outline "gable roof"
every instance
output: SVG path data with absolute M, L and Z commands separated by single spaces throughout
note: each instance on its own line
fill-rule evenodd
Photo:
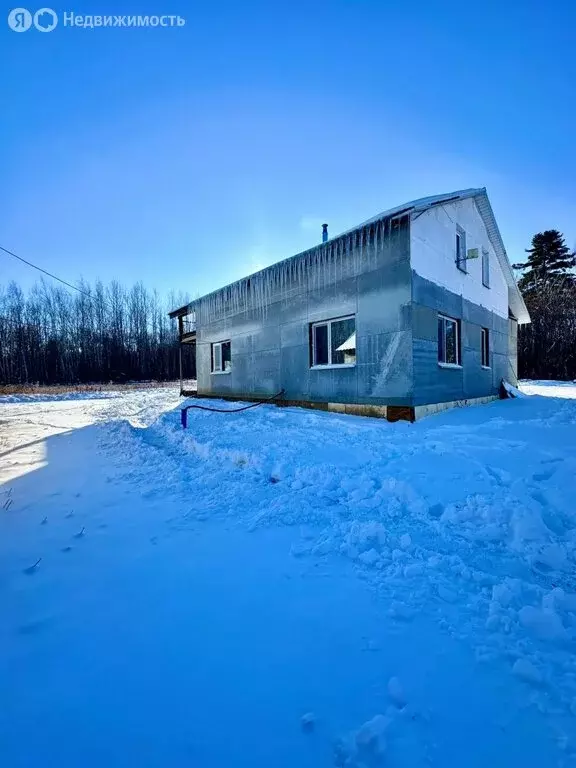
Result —
M 477 206 L 484 221 L 490 240 L 498 259 L 508 286 L 509 306 L 514 316 L 520 324 L 531 323 L 531 318 L 519 288 L 509 259 L 488 197 L 483 187 L 475 197 Z
M 474 198 L 492 246 L 494 250 L 508 286 L 508 297 L 510 309 L 517 320 L 521 324 L 530 322 L 530 317 L 522 295 L 519 289 L 485 188 L 471 188 L 444 194 L 421 198 L 387 210 L 342 234 L 348 234 L 366 226 L 387 219 L 399 216 L 423 212 L 435 206 L 470 198 Z
M 354 227 L 331 238 L 325 243 L 319 243 L 312 250 L 325 246 L 334 241 L 363 229 L 371 225 L 401 217 L 408 216 L 423 212 L 435 206 L 466 199 L 473 198 L 485 225 L 489 239 L 494 250 L 508 286 L 508 295 L 509 307 L 513 315 L 520 323 L 530 323 L 530 317 L 523 298 L 519 289 L 491 206 L 485 188 L 471 188 L 449 193 L 421 198 L 387 210 L 369 219 Z M 197 300 L 188 305 L 174 310 L 169 314 L 172 318 L 184 315 L 188 313 Z M 282 261 L 253 274 L 258 275 L 266 272 L 276 267 Z M 299 259 L 309 252 L 309 250 L 283 261 Z M 224 290 L 230 286 L 226 286 L 213 292 L 209 296 Z

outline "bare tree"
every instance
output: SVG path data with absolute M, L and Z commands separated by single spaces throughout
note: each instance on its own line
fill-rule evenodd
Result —
M 25 294 L 15 282 L 0 288 L 0 383 L 9 384 L 34 383 L 46 384 L 121 381 L 150 379 L 161 380 L 175 379 L 179 376 L 177 330 L 167 316 L 168 310 L 186 303 L 187 296 L 173 296 L 165 303 L 156 291 L 150 292 L 139 282 L 128 290 L 115 281 L 106 286 L 99 282 L 92 287 L 83 280 L 79 284 L 82 293 L 71 294 L 61 287 L 42 280 Z M 191 358 L 186 376 L 195 377 L 194 362 Z

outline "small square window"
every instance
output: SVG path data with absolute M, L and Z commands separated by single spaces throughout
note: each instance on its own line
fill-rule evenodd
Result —
M 461 358 L 460 353 L 460 321 L 456 319 L 441 315 L 438 315 L 438 362 L 447 365 L 460 365 Z
M 490 343 L 489 330 L 485 328 L 481 328 L 481 365 L 484 367 L 490 367 Z
M 332 366 L 343 366 L 356 365 L 356 346 L 355 317 L 352 316 L 313 324 L 311 336 L 312 340 L 312 354 L 311 358 L 313 367 Z
M 231 343 L 228 339 L 227 341 L 218 342 L 212 344 L 212 373 L 227 373 L 231 371 Z
M 464 230 L 457 226 L 455 250 L 456 256 L 456 264 L 459 270 L 463 272 L 467 272 L 466 261 L 466 236 Z
M 487 249 L 482 249 L 482 282 L 485 287 L 490 287 L 490 268 L 489 253 Z

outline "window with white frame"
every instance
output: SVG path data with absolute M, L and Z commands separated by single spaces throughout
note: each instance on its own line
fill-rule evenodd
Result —
M 315 323 L 311 325 L 311 336 L 312 350 L 311 361 L 313 367 L 340 366 L 356 365 L 356 345 L 355 316 L 341 318 Z
M 486 368 L 490 367 L 490 339 L 489 330 L 486 328 L 481 328 L 481 365 Z
M 227 373 L 231 371 L 231 342 L 227 340 L 212 344 L 212 373 Z
M 460 321 L 443 315 L 438 315 L 438 362 L 443 365 L 451 365 L 458 366 L 461 364 L 460 343 Z
M 456 262 L 457 268 L 464 272 L 467 272 L 466 261 L 466 235 L 464 231 L 461 227 L 457 226 L 455 246 Z
M 482 249 L 482 282 L 485 287 L 490 287 L 490 268 L 489 253 L 487 249 Z

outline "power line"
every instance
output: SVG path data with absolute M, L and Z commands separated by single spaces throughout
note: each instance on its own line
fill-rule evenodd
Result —
M 38 266 L 18 255 L 12 251 L 0 245 L 0 251 L 4 252 L 30 267 L 37 270 L 80 294 L 97 303 L 99 302 L 110 309 L 115 314 L 118 308 L 110 301 L 103 297 L 97 297 L 88 292 L 83 290 L 43 268 Z M 0 321 L 5 323 L 12 324 L 15 328 L 20 328 L 31 323 L 26 319 L 22 323 L 18 323 L 5 315 L 0 317 Z
M 68 282 L 48 271 L 36 265 L 4 247 L 0 245 L 0 250 L 13 257 L 23 263 L 41 272 L 55 280 L 76 291 L 92 300 L 96 298 L 89 293 Z
M 83 290 L 50 272 L 36 265 L 4 247 L 0 245 L 0 250 L 13 257 L 25 264 L 35 269 L 68 287 L 95 302 L 99 301 L 114 312 L 117 310 L 110 301 L 102 297 L 99 299 L 88 292 Z

